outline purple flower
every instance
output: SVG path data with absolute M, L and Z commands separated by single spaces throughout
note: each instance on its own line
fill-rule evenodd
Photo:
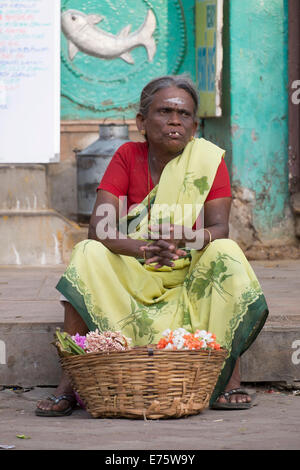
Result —
M 75 336 L 72 336 L 72 338 L 76 343 L 79 346 L 83 349 L 85 349 L 85 347 L 86 337 L 84 336 L 80 336 L 77 332 Z

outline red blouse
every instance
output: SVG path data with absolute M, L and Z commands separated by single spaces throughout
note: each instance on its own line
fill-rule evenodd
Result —
M 134 204 L 138 204 L 147 196 L 148 182 L 148 146 L 147 142 L 128 142 L 121 146 L 114 155 L 107 168 L 97 189 L 105 190 L 119 197 L 127 195 L 127 210 Z M 230 179 L 227 167 L 223 158 L 218 168 L 213 184 L 205 201 L 226 197 L 231 197 Z M 150 191 L 155 186 L 150 176 Z

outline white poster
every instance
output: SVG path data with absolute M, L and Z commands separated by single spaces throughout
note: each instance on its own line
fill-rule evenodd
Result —
M 59 160 L 60 144 L 60 0 L 0 0 L 0 163 L 45 163 Z

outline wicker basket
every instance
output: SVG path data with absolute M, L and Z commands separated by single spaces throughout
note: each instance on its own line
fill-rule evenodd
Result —
M 192 351 L 182 350 L 172 351 L 160 350 L 149 347 L 136 347 L 126 352 L 92 353 L 77 356 L 61 357 L 62 366 L 68 375 L 74 389 L 79 395 L 91 416 L 95 418 L 101 418 L 116 417 L 153 419 L 179 417 L 197 414 L 207 407 L 226 355 L 227 350 L 204 350 Z

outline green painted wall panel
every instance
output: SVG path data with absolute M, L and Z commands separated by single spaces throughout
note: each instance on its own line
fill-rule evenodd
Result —
M 253 224 L 258 234 L 263 240 L 281 237 L 281 233 L 287 235 L 286 217 L 289 212 L 288 169 L 288 68 L 287 64 L 288 42 L 288 0 L 248 0 L 244 2 L 237 0 L 224 0 L 224 21 L 223 40 L 224 58 L 223 63 L 222 118 L 206 119 L 204 125 L 204 136 L 227 150 L 226 161 L 230 169 L 232 186 L 253 190 L 256 201 L 253 211 Z
M 231 104 L 232 160 L 232 180 L 256 192 L 256 205 L 254 209 L 254 219 L 257 230 L 263 233 L 269 233 L 271 228 L 282 220 L 288 200 L 288 90 L 287 45 L 288 39 L 287 2 L 283 0 L 250 0 L 246 2 L 230 0 L 230 28 Z

